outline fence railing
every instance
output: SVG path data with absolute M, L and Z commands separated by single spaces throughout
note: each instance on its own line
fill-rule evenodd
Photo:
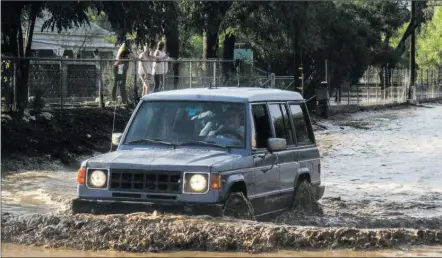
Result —
M 381 105 L 399 103 L 404 103 L 409 101 L 410 84 L 410 69 L 392 69 L 369 67 L 357 84 L 352 84 L 349 82 L 345 82 L 339 85 L 331 85 L 330 90 L 330 105 Z M 442 98 L 442 69 L 437 70 L 416 70 L 416 81 L 411 91 L 412 95 L 411 100 L 419 102 Z M 295 81 L 294 76 L 278 76 L 270 75 L 271 80 L 265 86 L 283 89 L 294 89 L 293 85 Z M 298 86 L 295 88 L 299 89 L 302 87 Z
M 148 71 L 147 77 L 143 76 L 141 66 L 153 67 L 154 61 L 126 60 L 120 60 L 119 64 L 115 64 L 116 60 L 112 59 L 64 59 L 42 58 L 29 58 L 28 92 L 29 100 L 32 101 L 37 95 L 42 97 L 47 105 L 96 105 L 101 101 L 105 103 L 127 97 L 129 102 L 134 102 L 141 96 L 143 87 L 143 80 L 147 80 L 151 92 L 155 90 L 159 91 L 175 89 L 229 85 L 259 84 L 260 78 L 252 66 L 237 63 L 233 60 L 204 60 L 186 59 L 170 60 L 156 63 L 156 71 L 161 70 L 165 72 L 155 76 Z M 2 92 L 14 92 L 14 74 L 17 59 L 2 57 L 2 75 L 5 79 L 2 84 Z M 12 94 L 1 94 L 7 97 Z
M 442 98 L 442 69 L 438 70 L 416 70 L 416 81 L 411 90 L 411 100 L 409 95 L 410 91 L 410 69 L 390 69 L 369 67 L 358 83 L 350 86 L 350 83 L 344 83 L 332 91 L 332 97 L 330 100 L 330 105 L 381 105 L 399 103 L 404 103 L 410 100 L 418 102 Z
M 45 104 L 51 106 L 89 105 L 95 106 L 126 98 L 131 102 L 135 102 L 142 94 L 143 80 L 147 79 L 151 92 L 155 90 L 161 91 L 175 89 L 216 86 L 259 86 L 271 88 L 291 89 L 300 87 L 294 85 L 295 81 L 293 76 L 276 76 L 265 71 L 248 65 L 238 64 L 233 60 L 207 60 L 185 59 L 171 60 L 157 64 L 163 66 L 165 72 L 156 77 L 150 74 L 146 77 L 142 76 L 141 65 L 154 66 L 152 61 L 129 60 L 125 63 L 123 59 L 117 67 L 114 59 L 67 59 L 29 58 L 30 63 L 28 81 L 28 94 L 30 103 L 38 98 L 43 99 Z M 357 84 L 344 83 L 340 85 L 331 85 L 330 94 L 330 105 L 374 105 L 394 103 L 403 103 L 407 101 L 410 87 L 410 73 L 408 69 L 384 69 L 370 67 Z M 412 100 L 421 101 L 442 97 L 442 69 L 437 71 L 427 70 L 419 70 L 415 73 L 417 79 L 412 91 Z M 7 104 L 13 102 L 14 84 L 14 74 L 17 59 L 2 57 L 2 102 Z

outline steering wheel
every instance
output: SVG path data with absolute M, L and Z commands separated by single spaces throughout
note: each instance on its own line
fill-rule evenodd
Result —
M 219 133 L 220 135 L 224 135 L 226 134 L 230 135 L 235 136 L 238 140 L 243 141 L 243 136 L 236 131 L 234 130 L 226 129 L 222 129 Z

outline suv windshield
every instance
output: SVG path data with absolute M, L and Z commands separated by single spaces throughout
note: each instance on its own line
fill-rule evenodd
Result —
M 245 103 L 223 102 L 179 101 L 144 101 L 138 110 L 129 128 L 124 144 L 150 144 L 173 145 L 210 146 L 224 148 L 224 147 L 235 148 L 245 148 L 245 141 L 246 137 L 245 128 Z

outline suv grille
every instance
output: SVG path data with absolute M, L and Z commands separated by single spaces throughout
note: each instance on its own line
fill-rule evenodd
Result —
M 182 173 L 175 171 L 158 171 L 136 170 L 114 169 L 110 171 L 111 176 L 110 179 L 110 190 L 118 190 L 139 192 L 162 193 L 182 193 Z

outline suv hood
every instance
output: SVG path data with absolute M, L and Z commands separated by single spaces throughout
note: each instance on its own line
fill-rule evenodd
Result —
M 187 148 L 173 149 L 151 148 L 149 149 L 137 149 L 116 151 L 97 156 L 87 160 L 87 167 L 125 169 L 156 169 L 165 168 L 175 170 L 186 170 L 194 168 L 207 168 L 220 163 L 230 162 L 241 157 L 240 155 L 230 154 L 223 151 L 207 150 L 185 149 Z M 183 168 L 184 165 L 186 169 Z

